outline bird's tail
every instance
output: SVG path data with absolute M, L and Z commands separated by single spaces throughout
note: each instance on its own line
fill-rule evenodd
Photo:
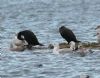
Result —
M 45 46 L 41 43 L 39 43 L 40 46 Z

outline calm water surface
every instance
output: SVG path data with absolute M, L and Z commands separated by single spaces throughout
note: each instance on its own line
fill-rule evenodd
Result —
M 88 55 L 84 57 L 80 57 L 79 55 L 70 53 L 66 54 L 56 55 L 52 53 L 52 50 L 37 50 L 29 51 L 27 50 L 23 52 L 13 52 L 8 50 L 10 41 L 14 36 L 14 34 L 22 30 L 28 29 L 33 31 L 37 36 L 40 42 L 46 44 L 52 43 L 56 43 L 64 41 L 59 34 L 58 30 L 61 25 L 64 25 L 69 28 L 73 30 L 79 40 L 84 41 L 96 41 L 96 37 L 93 36 L 95 33 L 94 27 L 95 29 L 97 25 L 100 25 L 100 0 L 50 0 L 0 0 L 0 78 L 79 78 L 79 75 L 84 73 L 88 74 L 93 78 L 100 78 L 100 54 L 99 50 L 97 50 L 92 54 L 88 54 Z

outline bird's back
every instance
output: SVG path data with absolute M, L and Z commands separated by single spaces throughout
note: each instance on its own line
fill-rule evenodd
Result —
M 59 28 L 59 31 L 62 37 L 69 43 L 72 41 L 77 42 L 78 40 L 77 41 L 76 37 L 72 31 L 72 30 L 69 29 L 63 26 Z

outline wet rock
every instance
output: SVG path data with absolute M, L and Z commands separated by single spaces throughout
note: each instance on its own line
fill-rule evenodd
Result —
M 54 48 L 53 44 L 49 44 L 48 47 L 49 49 L 53 49 Z
M 83 43 L 79 43 L 80 46 L 80 44 L 85 48 L 100 48 L 100 44 L 95 42 L 81 42 Z M 64 43 L 59 43 L 61 49 L 62 48 L 66 48 L 70 47 L 68 44 L 63 42 Z

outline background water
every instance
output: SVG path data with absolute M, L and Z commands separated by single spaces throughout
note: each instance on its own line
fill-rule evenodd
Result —
M 84 41 L 96 41 L 96 37 L 94 37 L 95 33 L 95 29 L 97 25 L 100 25 L 100 0 L 50 0 L 0 0 L 0 78 L 79 78 L 79 75 L 85 73 L 91 75 L 91 78 L 100 78 L 100 52 L 96 51 L 92 54 L 90 54 L 84 57 L 80 57 L 79 55 L 70 54 L 60 55 L 56 55 L 52 53 L 52 50 L 37 50 L 29 51 L 27 50 L 23 52 L 13 52 L 8 50 L 10 41 L 14 37 L 15 33 L 19 32 L 21 30 L 29 29 L 33 31 L 37 36 L 40 42 L 45 44 L 61 42 L 64 41 L 61 37 L 58 31 L 59 27 L 62 25 L 64 25 L 69 28 L 73 30 L 79 40 Z

